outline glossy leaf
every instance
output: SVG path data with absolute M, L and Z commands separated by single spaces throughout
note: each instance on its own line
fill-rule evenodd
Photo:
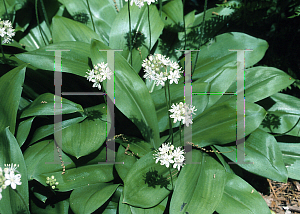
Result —
M 65 41 L 78 41 L 88 43 L 90 43 L 91 39 L 96 39 L 100 40 L 102 38 L 91 29 L 85 25 L 67 18 L 58 16 L 54 16 L 52 21 L 53 25 L 53 42 L 55 43 Z
M 286 182 L 288 177 L 288 173 L 284 164 L 281 151 L 279 147 L 275 138 L 271 135 L 259 129 L 258 129 L 253 132 L 245 142 L 245 162 L 253 162 L 253 164 L 241 164 L 237 163 L 240 167 L 252 173 L 280 182 Z M 222 154 L 226 156 L 226 157 L 235 162 L 236 162 L 236 150 L 236 146 L 220 146 L 214 145 L 221 152 L 227 152 Z M 239 150 L 237 152 L 244 152 Z M 233 150 L 235 152 L 228 152 Z
M 91 213 L 98 209 L 101 206 L 110 198 L 115 191 L 119 185 L 120 184 L 118 184 L 96 183 L 98 184 L 92 184 L 81 187 L 76 189 L 71 193 L 70 198 L 70 206 L 72 210 L 75 214 L 87 213 Z
M 157 123 L 157 118 L 153 115 L 155 115 L 155 108 L 152 100 L 148 90 L 145 84 L 135 71 L 130 66 L 126 60 L 117 52 L 115 52 L 115 63 L 115 73 L 114 77 L 115 79 L 115 104 L 118 109 L 137 126 L 146 140 L 151 143 L 154 148 L 158 148 L 160 146 L 159 141 L 159 131 Z M 110 49 L 99 41 L 94 40 L 91 45 L 91 53 L 93 65 L 102 62 L 106 62 L 107 58 L 107 53 L 104 51 L 98 51 L 101 50 Z M 103 84 L 104 89 L 107 90 L 106 81 Z
M 54 51 L 46 51 L 49 50 L 71 50 L 69 51 L 62 51 L 61 53 L 62 59 L 62 63 L 61 67 L 63 72 L 75 74 L 84 77 L 88 69 L 90 69 L 88 65 L 89 49 L 89 45 L 82 42 L 67 41 L 58 43 L 46 46 L 35 51 L 25 52 L 27 53 L 16 54 L 17 58 L 25 62 L 29 63 L 37 68 L 45 70 L 54 71 L 54 62 L 55 58 Z
M 164 165 L 163 166 L 158 163 L 156 164 L 154 159 L 153 152 L 151 152 L 139 159 L 132 167 L 129 171 L 124 181 L 124 198 L 122 203 L 125 203 L 130 205 L 139 207 L 146 208 L 152 207 L 160 203 L 165 197 L 169 195 L 170 191 L 167 189 L 172 189 L 169 172 L 170 173 L 169 169 Z M 169 184 L 166 184 L 166 188 L 161 182 L 160 185 L 152 183 L 149 177 L 153 176 L 157 179 L 159 178 L 155 175 L 154 171 L 157 171 L 158 176 L 162 174 L 164 181 L 169 177 Z M 173 184 L 176 185 L 177 176 L 173 174 L 175 174 L 177 170 L 172 168 L 173 178 Z
M 132 41 L 133 48 L 132 51 L 132 59 L 134 59 L 132 63 L 134 70 L 138 73 L 141 68 L 142 60 L 147 57 L 151 49 L 155 44 L 163 29 L 164 25 L 158 13 L 157 7 L 151 4 L 149 7 L 149 17 L 150 19 L 148 22 L 148 6 L 144 6 L 140 8 L 133 4 L 130 8 L 131 23 Z M 112 49 L 122 49 L 123 51 L 119 53 L 130 63 L 129 34 L 129 29 L 128 8 L 126 4 L 120 11 L 112 25 L 109 42 L 109 47 Z M 149 49 L 150 41 L 150 34 L 151 32 L 151 46 Z M 134 30 L 140 33 L 133 34 Z M 150 21 L 150 33 L 149 31 L 149 22 Z M 141 45 L 138 41 L 141 40 Z M 140 49 L 141 53 L 138 53 Z M 139 48 L 139 50 L 136 49 Z
M 8 126 L 10 130 L 13 135 L 14 135 L 17 115 L 17 111 L 18 109 L 22 91 L 22 86 L 24 82 L 26 66 L 26 64 L 23 64 L 23 65 L 13 69 L 7 73 L 2 76 L 1 75 L 0 82 L 0 110 L 1 108 L 0 115 L 0 132 L 4 130 Z
M 22 118 L 31 116 L 46 115 L 54 115 L 54 95 L 50 93 L 46 93 L 41 95 L 33 101 L 29 107 L 23 111 L 20 118 Z M 83 112 L 83 108 L 78 104 L 72 102 L 64 98 L 63 97 L 61 101 L 62 108 L 61 113 L 55 110 L 55 114 L 65 114 L 77 112 Z
M 244 126 L 244 121 L 242 120 L 237 123 L 236 118 L 236 98 L 233 97 L 227 101 L 213 106 L 205 111 L 195 118 L 193 119 L 192 130 L 192 138 L 194 144 L 202 147 L 210 145 L 219 144 L 224 144 L 236 141 L 236 126 Z M 263 108 L 256 104 L 246 102 L 245 116 L 245 135 L 249 134 L 259 127 L 266 113 Z M 178 131 L 174 137 L 174 142 L 179 142 L 179 133 Z
M 15 174 L 21 174 L 21 179 L 22 185 L 17 185 L 16 190 L 12 190 L 11 186 L 6 187 L 6 189 L 2 189 L 2 197 L 0 205 L 0 213 L 17 213 L 19 212 L 29 214 L 29 206 L 28 208 L 29 201 L 28 184 L 27 175 L 27 171 L 24 160 L 22 152 L 17 141 L 11 132 L 7 126 L 5 129 L 0 132 L 0 166 L 3 170 L 5 164 L 15 164 L 20 166 L 17 169 L 18 173 Z
M 198 150 L 192 150 L 193 161 L 200 164 L 189 164 L 183 167 L 178 178 L 172 197 L 170 205 L 170 214 L 183 212 L 184 213 L 198 213 L 209 214 L 213 212 L 221 200 L 223 194 L 225 182 L 225 171 L 221 164 L 220 164 L 214 159 L 206 154 L 201 152 Z M 185 203 L 187 204 L 182 208 L 182 205 Z
M 270 213 L 268 206 L 265 201 L 262 197 L 254 188 L 241 178 L 233 173 L 226 173 L 225 176 L 226 182 L 222 199 L 216 209 L 217 213 L 228 214 L 237 213 L 241 214 L 245 214 Z
M 300 164 L 300 154 L 299 143 L 278 143 L 278 145 L 282 153 L 283 160 L 286 166 L 288 174 L 288 177 L 296 180 L 300 180 L 300 170 L 299 172 Z
M 17 133 L 16 138 L 18 142 L 20 147 L 23 145 L 27 138 L 30 131 L 31 126 L 33 121 L 35 117 L 30 117 L 32 118 L 29 118 L 23 121 L 19 124 Z
M 29 147 L 24 153 L 24 157 L 28 172 L 28 179 L 30 180 L 34 179 L 38 181 L 43 185 L 47 186 L 46 181 L 46 177 L 54 176 L 60 184 L 56 187 L 61 191 L 68 191 L 88 184 L 92 184 L 100 182 L 110 182 L 113 178 L 113 173 L 112 175 L 113 165 L 101 165 L 97 162 L 106 162 L 106 152 L 105 148 L 101 150 L 101 153 L 92 161 L 88 162 L 85 166 L 75 167 L 75 163 L 63 152 L 61 157 L 65 164 L 65 174 L 62 174 L 63 168 L 59 160 L 57 151 L 54 147 L 54 143 L 52 139 L 51 141 L 42 141 Z M 56 155 L 58 161 L 54 162 L 54 155 Z

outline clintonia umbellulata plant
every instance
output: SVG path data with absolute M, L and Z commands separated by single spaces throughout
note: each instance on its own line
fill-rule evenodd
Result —
M 0 139 L 0 165 L 7 163 L 18 163 L 22 182 L 12 176 L 11 185 L 17 184 L 17 192 L 7 188 L 1 192 L 0 213 L 10 212 L 39 213 L 90 213 L 94 212 L 133 213 L 147 212 L 160 213 L 265 213 L 270 212 L 262 197 L 243 177 L 239 171 L 245 170 L 259 176 L 286 183 L 287 178 L 300 179 L 299 168 L 300 152 L 296 144 L 287 143 L 280 135 L 298 136 L 299 99 L 278 92 L 293 83 L 293 79 L 279 69 L 255 65 L 264 56 L 268 46 L 267 42 L 243 33 L 234 32 L 216 35 L 217 31 L 226 23 L 226 17 L 233 9 L 218 7 L 208 9 L 198 14 L 193 11 L 183 16 L 183 5 L 180 0 L 166 1 L 147 1 L 140 7 L 135 5 L 129 6 L 122 0 L 109 1 L 61 0 L 52 5 L 39 4 L 35 11 L 40 18 L 36 27 L 28 21 L 36 17 L 26 16 L 27 25 L 22 25 L 17 16 L 13 24 L 18 34 L 12 43 L 2 45 L 5 60 L 0 79 Z M 109 122 L 113 120 L 105 99 L 86 96 L 75 96 L 63 95 L 61 101 L 63 120 L 61 124 L 62 140 L 61 148 L 54 140 L 54 126 L 53 122 L 55 93 L 53 83 L 54 53 L 46 50 L 70 50 L 61 53 L 62 92 L 92 91 L 108 93 L 108 81 L 114 78 L 116 134 L 114 138 L 116 144 L 115 163 L 99 164 L 106 161 L 106 145 L 107 135 L 112 129 Z M 244 124 L 236 120 L 236 92 L 237 53 L 228 49 L 253 49 L 245 54 L 245 154 L 245 161 L 254 163 L 229 165 L 229 161 L 236 162 L 236 127 Z M 185 85 L 184 78 L 184 55 L 178 49 L 198 49 L 202 50 L 197 54 L 192 53 L 192 93 L 199 93 L 192 96 L 192 106 L 186 105 L 184 96 Z M 194 164 L 185 163 L 184 130 L 188 126 L 192 127 L 192 155 Z M 114 53 L 114 72 L 110 71 L 106 50 L 119 50 Z M 17 14 L 24 11 L 14 5 L 0 10 L 1 14 L 10 13 L 15 9 Z M 89 19 L 83 23 L 73 20 L 79 14 L 86 14 Z M 271 119 L 270 114 L 278 116 L 276 124 Z M 53 20 L 45 19 L 49 11 Z M 52 161 L 57 156 L 57 162 Z

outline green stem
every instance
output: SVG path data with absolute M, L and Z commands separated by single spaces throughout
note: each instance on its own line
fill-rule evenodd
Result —
M 162 0 L 159 0 L 159 12 L 161 18 L 162 16 Z
M 0 48 L 2 53 L 2 57 L 5 64 L 6 60 L 3 49 L 2 44 L 2 40 L 0 36 Z
M 183 0 L 183 17 L 184 31 L 185 40 L 184 47 L 184 51 L 186 48 L 186 28 L 185 23 L 184 10 L 185 0 Z
M 169 81 L 167 80 L 168 95 L 169 105 L 169 110 L 171 107 L 171 101 L 170 92 Z M 172 139 L 172 145 L 173 143 L 173 133 L 172 122 L 170 117 L 170 113 L 168 110 L 169 116 L 169 121 L 171 129 Z
M 182 121 L 180 121 L 180 127 L 179 125 L 180 133 L 180 145 L 182 145 L 181 142 L 181 129 Z
M 5 0 L 3 0 L 3 2 L 5 9 L 7 17 L 8 17 L 8 14 L 6 5 Z
M 128 1 L 128 7 L 129 21 L 129 38 L 130 42 L 129 40 L 130 49 L 129 47 L 130 53 L 130 60 L 131 62 L 130 63 L 132 67 L 132 45 L 131 30 L 131 21 L 130 10 L 130 6 Z
M 199 42 L 197 50 L 199 50 L 202 42 L 202 38 L 204 34 L 203 32 L 205 24 L 205 19 L 207 4 L 207 0 L 205 0 L 204 9 L 203 19 L 201 29 L 200 42 Z M 192 75 L 193 74 L 196 68 L 197 63 L 199 54 L 199 51 L 197 51 L 196 59 L 195 62 L 194 67 L 192 71 Z
M 170 174 L 172 186 L 172 190 L 174 190 L 173 182 L 171 170 L 170 165 L 169 168 Z
M 15 190 L 14 188 L 14 190 L 18 195 L 22 201 L 25 207 L 26 207 L 26 211 L 29 211 L 27 209 L 28 204 L 25 202 L 25 201 L 23 197 L 16 188 Z M 27 213 L 28 213 L 28 212 L 27 212 Z
M 150 42 L 149 47 L 149 53 L 150 55 L 151 47 L 151 32 L 150 19 L 150 14 L 149 5 L 147 5 L 148 7 L 148 16 L 149 30 L 150 41 L 149 44 Z
M 45 19 L 47 25 L 51 35 L 52 35 L 52 31 L 51 31 L 49 22 L 46 11 L 43 1 L 44 0 L 40 0 L 42 9 Z
M 39 20 L 38 15 L 38 13 L 37 2 L 38 4 L 37 0 L 35 0 L 35 11 L 36 15 L 37 23 L 38 24 L 40 33 L 45 45 L 47 45 L 47 44 L 42 33 L 42 31 Z
M 172 145 L 173 143 L 173 134 L 172 123 L 171 121 L 169 109 L 170 109 L 170 92 L 168 92 L 169 97 L 168 95 L 167 97 L 167 89 L 169 89 L 169 84 L 168 86 L 169 82 L 167 81 L 166 80 L 165 93 L 166 103 L 167 107 L 167 111 L 169 122 L 169 136 L 172 136 Z
M 92 15 L 89 4 L 88 0 L 86 0 L 87 2 L 87 4 L 90 15 L 93 27 L 94 33 L 95 31 L 95 27 Z

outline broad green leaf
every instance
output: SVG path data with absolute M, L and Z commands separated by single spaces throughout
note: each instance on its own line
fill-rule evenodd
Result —
M 132 49 L 132 60 L 133 58 L 132 66 L 137 74 L 140 70 L 142 65 L 142 60 L 146 58 L 160 35 L 163 29 L 164 25 L 158 13 L 156 6 L 152 5 L 149 6 L 149 15 L 148 12 L 148 6 L 144 6 L 140 8 L 133 4 L 130 8 L 131 25 L 132 41 L 133 48 Z M 113 23 L 110 35 L 109 44 L 110 49 L 123 49 L 123 51 L 119 53 L 130 63 L 129 35 L 129 29 L 128 8 L 126 4 L 120 11 Z M 150 43 L 150 35 L 151 37 L 151 46 L 149 49 Z M 133 34 L 134 30 L 139 33 Z M 150 23 L 150 33 L 149 30 L 149 21 Z M 150 20 L 147 20 L 149 16 Z M 140 49 L 141 53 L 138 53 Z
M 295 80 L 288 75 L 284 72 L 276 68 L 270 67 L 265 67 L 259 66 L 251 68 L 245 70 L 245 98 L 247 102 L 256 102 L 272 95 L 292 84 Z
M 54 133 L 54 124 L 48 124 L 50 125 L 46 125 L 39 128 L 34 132 L 32 139 L 29 145 L 30 145 L 45 137 L 46 137 Z M 62 121 L 61 125 L 62 129 L 63 129 L 72 125 L 78 123 L 82 121 L 87 117 L 85 116 L 83 117 L 78 117 L 63 121 Z
M 134 154 L 130 155 L 130 154 L 129 150 L 128 152 L 126 151 L 129 155 L 125 154 L 125 148 L 124 147 L 120 145 L 118 149 L 118 151 L 116 157 L 116 162 L 119 164 L 115 164 L 115 168 L 116 168 L 118 174 L 123 181 L 125 180 L 126 176 L 133 165 L 138 159 Z
M 157 116 L 158 120 L 159 130 L 161 133 L 169 128 L 168 114 L 168 110 L 166 105 L 165 88 L 164 88 L 151 93 L 151 96 L 154 102 Z M 182 84 L 177 84 L 179 85 L 172 84 L 174 85 L 170 85 L 171 105 L 174 103 L 175 104 L 180 102 L 184 102 L 184 85 Z M 193 115 L 193 119 L 194 118 L 203 112 L 207 105 L 208 100 L 208 96 L 206 95 L 196 95 L 192 97 L 192 105 L 196 106 L 197 111 L 195 111 L 196 115 Z M 193 93 L 207 92 L 209 88 L 209 84 L 204 82 L 200 83 L 196 82 L 198 83 L 193 83 L 192 87 Z M 172 126 L 174 127 L 178 127 L 180 123 L 181 122 L 177 122 L 175 125 L 172 118 Z
M 286 166 L 288 173 L 288 177 L 296 180 L 300 180 L 300 170 L 299 172 L 300 164 L 300 150 L 299 143 L 278 143 L 278 145 L 282 153 L 283 160 Z
M 152 100 L 148 90 L 141 78 L 137 74 L 123 57 L 117 52 L 115 54 L 115 74 L 114 76 L 115 80 L 114 84 L 115 88 L 115 104 L 118 109 L 138 127 L 146 141 L 151 143 L 151 144 L 155 149 L 160 146 L 159 141 L 159 131 L 157 123 L 157 119 L 155 115 L 155 108 Z M 91 52 L 92 60 L 93 64 L 104 62 L 107 60 L 107 55 L 106 51 L 98 51 L 101 50 L 107 50 L 110 48 L 105 45 L 99 41 L 94 40 L 91 45 Z M 107 91 L 106 80 L 103 84 L 105 91 Z
M 193 161 L 200 164 L 189 164 L 183 167 L 178 178 L 172 197 L 170 205 L 170 214 L 184 212 L 192 213 L 211 214 L 215 210 L 222 197 L 223 192 L 225 183 L 225 171 L 221 164 L 220 164 L 213 158 L 209 156 L 205 153 L 203 153 L 198 150 L 193 150 Z M 187 204 L 182 208 L 182 205 L 185 203 Z
M 271 96 L 271 97 L 276 103 L 268 110 L 268 114 L 271 115 L 275 115 L 277 116 L 279 121 L 277 125 L 275 124 L 271 125 L 272 122 L 273 124 L 273 119 L 269 120 L 266 118 L 264 122 L 260 127 L 262 129 L 267 132 L 270 132 L 269 126 L 271 127 L 271 131 L 274 133 L 280 133 L 278 134 L 286 133 L 286 135 L 289 135 L 298 137 L 299 135 L 300 125 L 299 121 L 300 117 L 300 99 L 297 98 L 293 96 L 281 93 L 277 93 Z
M 210 145 L 219 144 L 226 144 L 231 142 L 236 141 L 236 130 L 237 126 L 244 126 L 244 121 L 242 120 L 237 122 L 236 117 L 237 113 L 236 108 L 236 98 L 233 97 L 227 101 L 213 106 L 203 112 L 195 118 L 193 119 L 192 130 L 192 139 L 194 144 L 203 147 Z M 263 108 L 256 104 L 246 102 L 245 105 L 246 106 L 245 111 L 245 135 L 249 134 L 259 127 L 266 113 Z M 179 133 L 178 131 L 174 137 L 174 142 L 179 143 Z
M 101 37 L 97 34 L 91 29 L 85 25 L 67 18 L 58 16 L 54 16 L 52 20 L 53 26 L 53 41 L 54 43 L 66 41 L 78 41 L 88 43 L 90 43 L 91 39 L 96 39 L 101 40 Z
M 49 45 L 38 50 L 19 54 L 15 54 L 17 58 L 25 62 L 29 63 L 37 68 L 50 71 L 54 71 L 54 67 L 55 53 L 54 51 L 46 51 L 49 50 L 71 50 L 69 51 L 62 51 L 61 54 L 62 65 L 61 66 L 62 72 L 65 72 L 75 74 L 84 77 L 89 68 L 88 63 L 88 58 L 90 53 L 89 50 L 89 44 L 81 42 L 68 41 L 70 42 L 65 41 L 60 43 Z
M 17 10 L 21 9 L 22 7 L 26 2 L 26 0 L 3 0 L 2 4 L 0 8 L 0 17 L 4 17 L 5 13 L 6 15 L 6 9 L 8 14 L 12 14 Z M 2 5 L 5 4 L 5 7 Z
M 162 20 L 163 20 L 166 27 L 167 28 L 173 27 L 177 25 L 183 27 L 183 5 L 181 0 L 173 0 L 164 5 L 162 9 Z
M 237 163 L 240 167 L 252 173 L 280 182 L 286 182 L 288 178 L 288 173 L 283 160 L 281 151 L 279 147 L 275 138 L 271 135 L 259 129 L 258 129 L 253 132 L 245 142 L 245 162 L 253 162 L 253 164 L 241 164 Z M 232 161 L 236 162 L 236 150 L 236 146 L 220 146 L 214 145 L 221 152 L 226 152 L 222 154 L 224 155 Z M 242 152 L 244 151 L 238 150 L 237 152 Z M 228 152 L 233 151 L 235 152 Z
M 6 187 L 6 189 L 2 189 L 2 197 L 0 205 L 0 213 L 19 213 L 17 212 L 29 214 L 29 199 L 28 188 L 27 171 L 22 152 L 19 145 L 17 141 L 7 126 L 4 130 L 0 131 L 0 166 L 3 170 L 5 164 L 15 164 L 20 166 L 16 169 L 21 175 L 21 179 L 22 185 L 17 185 L 16 190 L 12 190 L 11 186 Z
M 100 154 L 94 159 L 83 166 L 76 167 L 74 162 L 63 152 L 61 157 L 63 162 L 65 163 L 65 174 L 62 174 L 63 170 L 60 160 L 57 156 L 58 156 L 57 150 L 52 139 L 49 141 L 42 141 L 38 143 L 31 146 L 25 150 L 24 157 L 28 172 L 28 179 L 31 180 L 35 179 L 36 180 L 45 186 L 47 186 L 46 182 L 46 178 L 54 175 L 59 183 L 57 187 L 59 191 L 67 191 L 87 185 L 96 183 L 101 182 L 108 182 L 113 180 L 113 165 L 101 165 L 97 162 L 106 162 L 106 148 L 102 149 Z M 58 160 L 54 163 L 54 154 Z
M 101 121 L 100 119 L 96 119 L 92 120 L 87 119 L 80 123 L 74 124 L 62 130 L 62 145 L 64 152 L 70 154 L 78 159 L 83 156 L 87 155 L 97 150 L 105 141 L 107 133 L 110 131 L 110 126 L 108 126 L 108 130 L 106 130 L 106 122 Z
M 235 32 L 218 35 L 215 38 L 215 42 L 210 45 L 209 48 L 202 48 L 200 52 L 195 71 L 193 74 L 193 81 L 194 81 L 209 74 L 224 65 L 230 62 L 237 60 L 237 51 L 229 51 L 229 49 L 240 50 L 251 49 L 254 51 L 245 51 L 245 68 L 252 66 L 261 60 L 265 53 L 268 47 L 268 43 L 264 40 L 259 39 L 248 35 L 243 33 Z M 195 62 L 195 57 L 192 57 L 192 61 Z M 196 54 L 193 55 L 196 56 Z
M 156 164 L 154 158 L 152 151 L 138 160 L 136 162 L 129 171 L 124 181 L 124 194 L 123 203 L 143 208 L 147 208 L 152 207 L 160 203 L 164 198 L 168 196 L 172 187 L 170 176 L 170 169 L 164 165 Z M 174 187 L 176 184 L 177 176 L 173 174 L 175 174 L 178 170 L 171 168 L 172 172 L 173 178 L 172 177 Z M 159 180 L 157 176 L 163 176 L 163 180 L 160 181 L 159 184 L 153 184 L 153 177 Z M 166 183 L 164 186 L 164 181 Z
M 0 132 L 4 130 L 8 126 L 10 130 L 13 135 L 15 134 L 15 129 L 17 113 L 21 96 L 22 90 L 22 86 L 24 82 L 26 66 L 26 64 L 23 64 L 23 65 L 13 69 L 7 73 L 3 75 L 0 79 L 0 110 L 1 108 L 0 115 Z
M 119 211 L 120 213 L 129 214 L 163 214 L 166 208 L 168 200 L 168 197 L 165 198 L 162 202 L 155 206 L 151 208 L 140 208 L 128 205 L 129 204 L 122 203 L 123 199 L 123 195 L 121 195 L 119 203 Z
M 66 7 L 69 13 L 76 19 L 74 16 L 81 14 L 87 16 L 88 20 L 86 24 L 90 29 L 94 31 L 93 24 L 95 27 L 95 33 L 100 36 L 101 40 L 107 45 L 108 45 L 112 25 L 118 13 L 117 12 L 114 1 L 106 0 L 100 0 L 102 1 L 94 0 L 88 0 L 90 11 L 89 11 L 86 0 L 60 0 Z M 120 10 L 120 3 L 123 7 L 123 1 L 117 0 L 117 6 Z M 91 19 L 92 16 L 93 22 Z
M 70 206 L 72 210 L 75 214 L 87 213 L 91 213 L 98 209 L 101 206 L 110 198 L 115 191 L 119 185 L 120 184 L 118 184 L 96 183 L 98 184 L 93 184 L 84 186 L 76 189 L 71 193 L 70 198 Z
M 21 122 L 18 127 L 16 138 L 20 147 L 23 145 L 27 138 L 30 131 L 31 126 L 33 121 L 35 117 L 30 117 L 32 118 L 29 118 Z
M 25 46 L 25 50 L 30 51 L 34 51 L 48 45 L 51 40 L 51 36 L 50 31 L 45 21 L 44 21 L 40 23 L 40 29 L 38 25 L 31 29 L 30 30 L 22 39 L 20 39 L 19 43 Z M 41 32 L 40 30 L 41 27 Z
M 254 188 L 241 178 L 233 173 L 226 173 L 224 176 L 226 180 L 225 186 L 221 202 L 219 204 L 216 209 L 217 213 L 228 214 L 236 213 L 243 214 L 249 214 L 266 213 L 266 214 L 270 213 L 268 206 L 262 197 Z
M 54 95 L 50 93 L 46 93 L 41 95 L 32 102 L 28 108 L 23 111 L 20 117 L 21 118 L 30 117 L 28 116 L 48 115 L 54 115 Z M 67 114 L 77 112 L 83 112 L 83 107 L 82 109 L 81 105 L 75 103 L 64 98 L 62 98 L 61 102 L 62 108 L 61 112 L 55 111 L 55 114 Z

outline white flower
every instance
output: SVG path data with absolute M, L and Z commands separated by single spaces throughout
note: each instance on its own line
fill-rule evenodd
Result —
M 12 25 L 10 21 L 9 20 L 1 21 L 1 18 L 0 21 L 0 37 L 2 37 L 3 38 L 2 43 L 2 44 L 9 43 L 11 42 L 12 38 L 15 34 L 14 29 L 13 30 Z
M 50 185 L 52 189 L 55 189 L 56 187 L 59 183 L 60 182 L 56 182 L 56 180 L 54 176 L 52 175 L 51 177 L 47 177 L 46 180 L 46 184 Z
M 152 155 L 156 156 L 153 158 L 156 159 L 156 163 L 158 163 L 158 161 L 160 161 L 160 165 L 165 165 L 168 169 L 170 165 L 170 164 L 174 164 L 173 167 L 174 168 L 178 167 L 177 168 L 179 172 L 180 168 L 181 167 L 182 167 L 184 163 L 183 163 L 185 159 L 184 154 L 183 156 L 184 152 L 180 147 L 178 147 L 175 149 L 174 150 L 174 146 L 169 143 L 165 144 L 161 144 L 163 145 L 157 150 L 160 150 L 155 152 L 157 153 Z
M 172 109 L 168 110 L 174 114 L 170 115 L 170 118 L 173 118 L 175 123 L 182 120 L 184 125 L 185 123 L 188 128 L 190 126 L 188 125 L 193 123 L 191 118 L 192 114 L 196 114 L 193 112 L 198 110 L 194 108 L 196 107 L 191 105 L 190 106 L 190 107 L 185 103 L 180 102 L 178 105 L 177 102 L 175 106 L 175 104 L 172 104 L 171 108 Z
M 154 54 L 156 55 L 150 55 L 147 59 L 143 60 L 142 67 L 144 67 L 144 69 L 145 73 L 144 78 L 152 80 L 154 80 L 157 86 L 160 84 L 163 86 L 165 85 L 165 81 L 170 78 L 170 83 L 171 85 L 174 81 L 178 85 L 178 81 L 181 76 L 180 73 L 184 73 L 183 72 L 177 62 L 172 62 L 168 57 L 167 59 L 164 55 L 158 54 Z
M 107 63 L 102 62 L 101 64 L 99 63 L 95 65 L 94 64 L 94 69 L 90 70 L 87 71 L 90 71 L 85 73 L 88 74 L 84 76 L 88 78 L 86 79 L 94 83 L 92 87 L 98 87 L 99 90 L 101 90 L 101 86 L 100 82 L 102 82 L 106 79 L 111 79 L 110 75 L 112 75 L 113 74 L 109 68 Z
M 20 182 L 21 176 L 20 174 L 16 174 L 15 176 L 14 171 L 10 171 L 10 173 L 9 174 L 5 174 L 5 178 L 8 180 L 5 181 L 5 185 L 7 186 L 11 185 L 12 190 L 13 189 L 16 189 L 16 185 L 21 185 L 22 183 Z
M 130 5 L 132 6 L 134 2 L 140 9 L 143 5 L 144 7 L 144 2 L 145 2 L 149 5 L 152 3 L 154 3 L 158 0 L 131 0 Z M 128 0 L 125 0 L 125 2 L 128 2 Z

